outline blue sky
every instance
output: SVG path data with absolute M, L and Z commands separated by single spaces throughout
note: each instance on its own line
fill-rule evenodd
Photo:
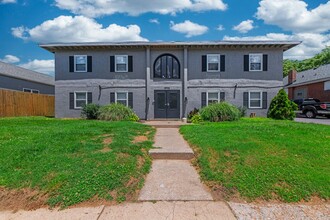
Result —
M 34 70 L 53 75 L 54 69 L 53 54 L 38 47 L 38 43 L 63 42 L 137 41 L 192 41 L 215 40 L 294 40 L 304 41 L 301 45 L 285 53 L 285 58 L 296 59 L 303 59 L 308 58 L 319 52 L 325 47 L 330 45 L 330 1 L 324 0 L 173 0 L 81 0 L 0 0 L 1 28 L 0 60 Z

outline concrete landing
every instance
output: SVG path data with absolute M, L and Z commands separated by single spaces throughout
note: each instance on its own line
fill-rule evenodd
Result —
M 212 196 L 208 191 L 206 187 L 201 183 L 198 173 L 190 163 L 189 161 L 185 160 L 154 160 L 152 164 L 152 168 L 146 179 L 145 184 L 140 193 L 139 200 L 142 201 L 209 201 L 213 200 Z
M 166 120 L 152 120 L 150 121 L 144 121 L 143 123 L 148 125 L 153 126 L 157 128 L 178 128 L 182 125 L 187 125 L 187 123 L 183 122 L 180 120 L 174 120 L 170 121 Z
M 190 148 L 188 144 L 179 133 L 179 129 L 177 128 L 157 128 L 157 130 L 155 136 L 155 142 L 154 146 L 155 148 L 150 150 L 149 153 L 153 159 L 160 159 L 189 160 L 193 158 L 194 156 L 193 150 Z

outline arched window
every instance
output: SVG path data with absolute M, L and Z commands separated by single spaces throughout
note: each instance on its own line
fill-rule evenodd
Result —
M 163 54 L 157 58 L 154 64 L 154 78 L 171 79 L 180 79 L 180 65 L 178 60 L 175 56 L 168 54 Z

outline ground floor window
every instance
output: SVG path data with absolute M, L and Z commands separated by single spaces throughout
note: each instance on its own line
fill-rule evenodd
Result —
M 220 97 L 219 92 L 207 92 L 207 105 L 209 105 L 213 103 L 218 103 L 220 101 Z
M 249 92 L 249 108 L 262 108 L 262 92 L 258 91 L 253 91 Z
M 83 106 L 87 104 L 87 92 L 75 92 L 74 95 L 74 108 L 79 109 L 83 108 Z
M 120 103 L 126 106 L 128 106 L 128 92 L 116 92 L 116 103 Z

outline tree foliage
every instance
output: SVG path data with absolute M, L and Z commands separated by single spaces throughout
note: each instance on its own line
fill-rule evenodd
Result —
M 295 112 L 293 111 L 297 110 L 297 105 L 293 102 L 288 99 L 288 96 L 284 89 L 281 89 L 271 102 L 268 112 L 267 117 L 270 118 L 282 120 L 293 120 L 295 117 Z
M 299 61 L 297 60 L 293 60 L 285 59 L 283 63 L 283 77 L 287 76 L 290 70 L 294 69 L 298 72 L 300 72 L 306 70 L 317 68 L 320 66 L 327 64 L 330 64 L 330 47 L 326 47 L 326 48 L 322 50 L 322 51 L 311 58 Z

